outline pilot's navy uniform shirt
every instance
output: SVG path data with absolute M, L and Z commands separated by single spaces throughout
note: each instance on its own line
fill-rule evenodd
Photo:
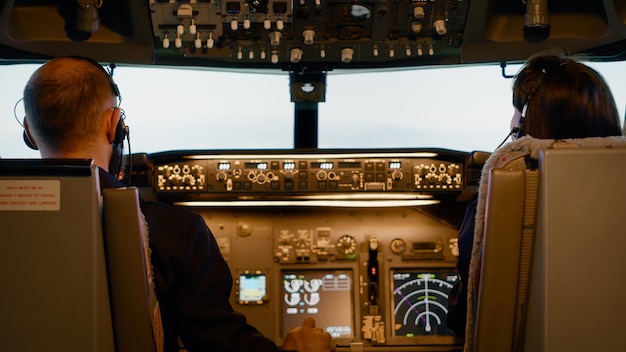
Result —
M 470 263 L 473 244 L 473 238 L 475 226 L 475 218 L 477 210 L 477 201 L 475 200 L 468 204 L 463 222 L 459 232 L 458 239 L 459 255 L 457 263 L 457 269 L 460 280 L 455 283 L 448 296 L 448 303 L 447 326 L 458 336 L 464 337 L 466 324 L 467 306 L 468 284 Z
M 151 258 L 155 279 L 156 293 L 159 301 L 165 337 L 165 351 L 172 352 L 179 350 L 178 341 L 179 335 L 188 351 L 280 351 L 274 342 L 264 336 L 256 329 L 248 324 L 244 316 L 234 311 L 229 302 L 232 285 L 232 276 L 214 237 L 201 216 L 184 208 L 168 204 L 140 200 L 141 209 L 147 221 L 150 240 Z M 100 170 L 100 181 L 102 189 L 124 187 L 117 179 L 107 172 Z

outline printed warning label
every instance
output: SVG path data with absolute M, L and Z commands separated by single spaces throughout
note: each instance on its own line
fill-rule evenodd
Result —
M 60 180 L 0 180 L 0 210 L 5 211 L 56 211 L 60 210 Z

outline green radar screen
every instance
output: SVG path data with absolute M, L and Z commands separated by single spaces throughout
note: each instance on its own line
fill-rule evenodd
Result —
M 411 270 L 413 271 L 394 271 L 393 276 L 393 294 L 394 300 L 393 315 L 394 319 L 393 323 L 394 335 L 411 337 L 429 335 L 453 335 L 446 325 L 446 317 L 448 309 L 447 300 L 448 294 L 455 282 L 459 279 L 457 273 L 450 270 L 444 271 L 439 270 L 425 271 Z

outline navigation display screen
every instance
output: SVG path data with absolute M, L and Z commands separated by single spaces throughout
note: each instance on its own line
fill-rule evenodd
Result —
M 454 283 L 459 279 L 457 274 L 453 269 L 421 270 L 412 270 L 397 270 L 392 272 L 393 315 L 392 332 L 393 336 L 404 336 L 408 337 L 430 335 L 454 335 L 446 326 L 446 317 L 448 309 L 447 302 L 448 294 Z
M 291 329 L 302 325 L 302 321 L 309 316 L 316 320 L 316 326 L 323 328 L 334 338 L 354 337 L 353 287 L 352 272 L 348 270 L 301 270 L 296 271 L 282 271 L 283 298 L 281 306 L 283 318 L 282 325 L 282 332 L 283 336 Z

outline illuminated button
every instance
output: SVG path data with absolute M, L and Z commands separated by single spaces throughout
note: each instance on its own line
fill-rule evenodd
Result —
M 274 170 L 279 169 L 279 162 L 277 161 L 271 161 L 271 170 L 272 168 Z
M 376 163 L 376 171 L 383 171 L 385 170 L 385 166 L 384 163 Z
M 299 175 L 299 179 L 307 179 L 307 173 L 305 172 L 301 172 L 297 174 Z
M 374 165 L 371 163 L 366 163 L 365 166 L 365 170 L 368 171 L 373 171 L 374 169 Z
M 306 189 L 308 188 L 308 184 L 307 181 L 299 181 L 298 186 L 299 189 Z
M 293 190 L 294 186 L 294 183 L 291 181 L 285 181 L 285 189 L 288 190 Z
M 279 190 L 280 186 L 278 181 L 272 181 L 270 184 L 271 191 L 272 190 Z
M 385 180 L 385 174 L 383 173 L 376 173 L 376 181 L 379 182 L 384 182 Z
M 373 182 L 375 178 L 374 174 L 372 173 L 366 173 L 364 178 L 365 178 L 365 182 Z
M 297 164 L 299 165 L 299 169 L 307 169 L 308 167 L 308 165 L 306 161 L 301 161 Z

